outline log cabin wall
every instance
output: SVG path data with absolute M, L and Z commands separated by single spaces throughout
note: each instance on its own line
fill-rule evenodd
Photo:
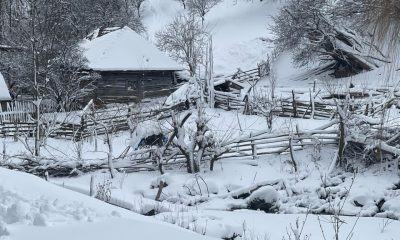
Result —
M 175 71 L 104 71 L 100 72 L 101 78 L 95 81 L 96 89 L 94 95 L 95 98 L 97 98 L 106 103 L 115 103 L 136 102 L 146 98 L 153 98 L 162 96 L 166 96 L 176 89 Z

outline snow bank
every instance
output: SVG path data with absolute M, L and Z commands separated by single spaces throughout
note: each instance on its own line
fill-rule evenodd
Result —
M 210 239 L 183 229 L 163 223 L 105 203 L 93 198 L 61 188 L 39 178 L 23 173 L 0 168 L 0 238 L 9 234 L 12 240 L 39 239 L 44 240 L 57 239 L 61 240 L 80 239 L 88 239 L 105 240 L 114 239 L 117 235 L 119 240 L 130 239 L 151 239 L 158 240 L 166 236 L 176 239 Z

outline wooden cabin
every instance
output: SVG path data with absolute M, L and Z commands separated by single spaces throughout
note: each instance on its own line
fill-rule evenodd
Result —
M 88 69 L 99 74 L 100 78 L 95 81 L 96 88 L 91 98 L 95 98 L 107 103 L 115 103 L 136 102 L 146 98 L 150 98 L 166 96 L 176 89 L 177 82 L 176 73 L 183 70 L 183 68 L 134 31 L 127 26 L 122 28 L 110 28 L 97 30 L 86 38 L 81 46 L 84 54 L 88 61 Z

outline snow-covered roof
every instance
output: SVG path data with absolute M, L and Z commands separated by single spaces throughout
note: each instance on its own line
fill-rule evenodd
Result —
M 0 71 L 0 101 L 7 101 L 11 100 L 11 98 L 8 87 L 3 76 Z
M 168 57 L 163 53 L 133 30 L 128 27 L 124 27 L 102 35 L 95 34 L 96 32 L 92 34 L 90 39 L 85 39 L 81 45 L 84 55 L 88 60 L 88 68 L 99 71 L 126 71 L 149 70 L 183 70 L 183 67 Z

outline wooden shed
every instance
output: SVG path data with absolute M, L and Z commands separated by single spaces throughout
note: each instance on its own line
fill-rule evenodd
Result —
M 101 77 L 95 81 L 96 88 L 92 97 L 107 103 L 136 102 L 144 98 L 150 98 L 164 96 L 168 95 L 176 89 L 177 80 L 176 75 L 177 72 L 183 70 L 183 68 L 134 31 L 127 26 L 122 28 L 110 28 L 97 30 L 86 38 L 81 46 L 85 57 L 87 58 L 89 70 L 99 73 Z

